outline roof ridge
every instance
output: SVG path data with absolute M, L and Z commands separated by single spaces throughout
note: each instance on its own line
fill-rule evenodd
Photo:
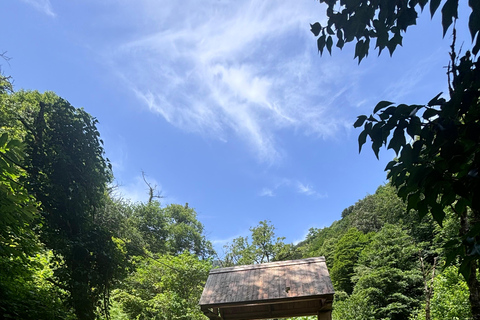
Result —
M 229 272 L 243 271 L 259 269 L 271 268 L 283 266 L 287 266 L 314 263 L 325 262 L 324 255 L 319 257 L 314 257 L 303 259 L 294 260 L 278 261 L 260 264 L 246 265 L 237 266 L 214 269 L 210 270 L 210 274 L 228 273 Z

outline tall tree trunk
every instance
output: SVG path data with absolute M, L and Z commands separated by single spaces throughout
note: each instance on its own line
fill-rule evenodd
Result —
M 471 307 L 471 312 L 473 320 L 480 320 L 480 283 L 477 278 L 478 268 L 478 264 L 475 260 L 470 263 L 470 275 L 466 280 L 469 291 L 469 299 Z M 476 210 L 472 210 L 469 215 L 466 209 L 460 216 L 460 236 L 463 238 L 472 228 L 474 226 L 480 223 L 480 212 Z M 480 236 L 475 236 L 475 244 L 480 242 Z
M 469 301 L 470 299 L 472 318 L 475 320 L 480 320 L 480 283 L 477 279 L 477 263 L 478 262 L 474 261 L 471 266 L 469 280 L 468 278 L 467 283 L 469 290 Z

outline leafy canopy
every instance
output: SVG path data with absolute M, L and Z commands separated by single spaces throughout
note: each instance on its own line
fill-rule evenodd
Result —
M 356 42 L 355 55 L 359 62 L 368 55 L 371 41 L 375 41 L 375 48 L 379 50 L 379 55 L 386 47 L 392 56 L 398 45 L 402 46 L 403 34 L 407 28 L 416 24 L 419 11 L 423 11 L 427 4 L 432 17 L 440 7 L 442 0 L 418 0 L 402 1 L 380 0 L 318 0 L 327 5 L 327 25 L 322 26 L 319 22 L 311 23 L 311 31 L 317 38 L 317 48 L 322 55 L 325 48 L 330 54 L 335 38 L 337 47 L 342 49 L 345 43 Z M 477 54 L 480 49 L 480 37 L 476 37 L 480 30 L 480 3 L 476 0 L 469 0 L 469 5 L 472 9 L 468 24 L 473 42 L 476 36 L 475 44 L 472 50 L 473 54 Z M 458 8 L 459 0 L 446 0 L 441 8 L 443 32 L 444 36 L 454 20 L 458 18 Z

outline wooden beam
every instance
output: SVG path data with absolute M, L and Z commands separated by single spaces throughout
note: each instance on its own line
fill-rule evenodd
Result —
M 202 307 L 201 309 L 205 316 L 212 320 L 224 320 L 218 314 L 218 309 L 216 308 L 213 309 L 213 311 L 207 308 Z

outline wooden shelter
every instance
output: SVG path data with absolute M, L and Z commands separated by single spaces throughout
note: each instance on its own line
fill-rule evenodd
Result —
M 215 269 L 211 270 L 199 303 L 204 314 L 212 320 L 244 320 L 285 318 L 289 317 L 317 315 L 319 320 L 330 320 L 334 291 L 326 265 L 324 256 L 306 259 L 275 262 L 262 264 Z

